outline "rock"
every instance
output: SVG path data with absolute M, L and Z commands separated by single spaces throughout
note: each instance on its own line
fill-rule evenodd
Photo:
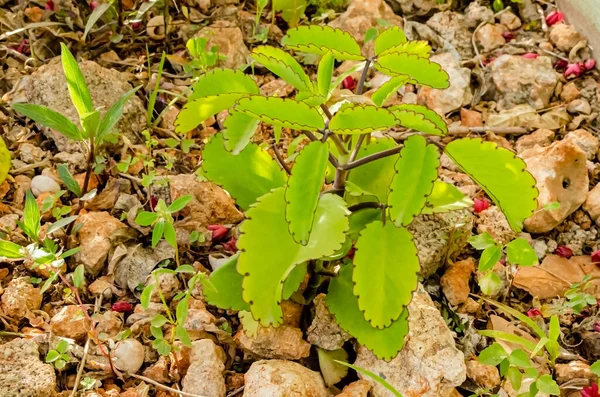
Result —
M 359 380 L 349 384 L 349 385 L 345 386 L 341 393 L 336 396 L 338 397 L 368 397 L 368 394 L 371 389 L 371 385 L 367 381 L 363 380 Z
M 452 259 L 466 246 L 468 238 L 470 238 L 473 225 L 473 219 L 472 215 L 469 211 L 463 210 L 445 213 L 425 215 L 420 215 L 415 218 L 408 228 L 414 236 L 414 240 L 417 247 L 421 269 L 420 274 L 424 277 L 428 277 L 437 271 L 443 260 L 447 258 Z
M 426 14 L 431 10 L 436 7 L 437 3 L 435 0 L 395 0 L 395 5 L 399 6 L 403 14 L 413 14 L 422 15 Z
M 434 14 L 425 24 L 432 29 L 451 44 L 457 51 L 460 54 L 461 60 L 471 59 L 474 55 L 474 53 L 471 42 L 471 37 L 472 35 L 468 28 L 467 22 L 462 14 L 450 11 L 445 11 Z
M 326 294 L 319 294 L 313 299 L 314 309 L 314 316 L 311 324 L 307 331 L 307 340 L 312 344 L 326 350 L 335 350 L 341 348 L 345 342 L 353 338 L 337 324 L 334 317 L 327 308 L 325 301 Z
M 383 19 L 387 21 L 391 24 L 403 28 L 403 23 L 402 18 L 394 14 L 390 6 L 383 0 L 352 0 L 349 5 L 346 11 L 328 25 L 334 28 L 338 28 L 348 32 L 361 44 L 364 40 L 364 34 L 370 28 L 378 26 L 378 20 Z M 372 43 L 369 43 L 368 47 L 372 48 Z
M 509 11 L 501 14 L 499 18 L 501 24 L 505 26 L 510 30 L 515 30 L 522 26 L 522 23 L 520 19 L 516 15 Z
M 302 331 L 298 328 L 283 325 L 276 328 L 259 326 L 256 335 L 250 337 L 243 328 L 237 332 L 234 338 L 239 346 L 252 355 L 260 358 L 292 360 L 308 357 L 310 353 L 310 344 L 302 339 L 303 337 Z
M 98 334 L 103 334 L 111 338 L 116 336 L 121 330 L 123 325 L 123 321 L 117 312 L 113 311 L 106 311 L 105 313 L 94 315 L 94 321 L 98 321 L 95 327 Z
M 481 5 L 477 2 L 470 2 L 466 9 L 464 14 L 466 25 L 470 28 L 476 28 L 480 23 L 484 22 L 493 23 L 494 19 L 494 12 L 488 7 Z
M 237 69 L 248 62 L 249 51 L 244 41 L 244 36 L 241 29 L 230 22 L 225 20 L 220 20 L 207 27 L 202 28 L 194 37 L 203 37 L 208 38 L 208 47 L 216 46 L 219 53 L 226 57 L 222 62 L 222 67 L 233 69 Z
M 330 395 L 319 373 L 312 371 L 297 363 L 289 361 L 279 360 L 261 360 L 253 363 L 248 371 L 245 375 L 245 382 L 244 397 L 329 397 Z
M 188 316 L 184 324 L 184 328 L 188 330 L 205 331 L 213 331 L 218 327 L 214 326 L 217 321 L 214 315 L 204 308 L 190 308 L 188 311 Z
M 553 68 L 550 57 L 541 56 L 534 59 L 529 59 L 516 55 L 511 55 L 505 54 L 500 56 L 490 64 L 493 82 L 495 86 L 499 110 L 508 109 L 520 104 L 528 104 L 537 110 L 547 107 L 552 96 L 556 85 L 558 81 L 557 75 Z
M 470 360 L 466 362 L 466 373 L 468 378 L 472 380 L 478 385 L 484 388 L 489 389 L 493 389 L 501 383 L 501 381 L 498 369 L 494 366 L 482 364 L 476 360 Z
M 590 365 L 583 361 L 576 360 L 568 363 L 562 364 L 556 364 L 554 369 L 557 383 L 561 384 L 573 379 L 588 379 L 596 382 L 598 377 L 590 370 Z
M 192 220 L 198 223 L 200 227 L 206 227 L 212 224 L 232 224 L 240 222 L 243 218 L 243 214 L 236 208 L 234 200 L 222 189 L 216 185 L 210 182 L 198 182 L 194 174 L 182 174 L 169 177 L 170 193 L 172 201 L 183 195 L 192 195 L 192 199 L 189 203 L 180 213 L 183 217 L 191 217 Z
M 81 309 L 78 305 L 67 305 L 62 307 L 62 309 L 51 318 L 50 325 L 52 332 L 58 336 L 73 339 L 79 342 L 83 341 L 86 337 L 91 325 L 89 321 L 85 316 Z
M 22 277 L 11 280 L 1 296 L 1 308 L 4 315 L 20 320 L 33 310 L 37 310 L 41 308 L 42 297 L 40 290 L 32 285 L 28 277 Z
M 506 244 L 517 237 L 516 233 L 511 228 L 506 218 L 498 206 L 492 206 L 478 214 L 479 218 L 476 220 L 477 228 L 477 232 L 480 233 L 488 232 L 496 241 L 502 244 Z
M 67 152 L 59 152 L 52 157 L 55 162 L 67 164 L 72 167 L 76 171 L 84 171 L 86 167 L 87 157 L 84 153 L 78 152 L 71 153 Z
M 529 218 L 525 220 L 525 227 L 529 232 L 538 233 L 544 233 L 550 231 L 576 210 L 585 202 L 588 190 L 588 173 L 586 165 L 586 153 L 576 144 L 570 140 L 556 141 L 547 148 L 541 148 L 524 159 L 527 165 L 527 169 L 537 181 L 536 186 L 539 190 L 538 203 L 538 210 Z M 545 205 L 558 201 L 561 207 L 552 210 L 544 209 Z M 527 152 L 536 151 L 533 149 Z
M 483 126 L 483 122 L 482 115 L 480 112 L 463 108 L 461 108 L 460 111 L 461 121 L 461 125 L 467 127 L 479 127 Z
M 475 36 L 476 39 L 476 43 L 482 47 L 484 52 L 490 52 L 505 45 L 506 41 L 502 35 L 506 31 L 502 25 L 490 24 L 486 24 L 478 30 Z
M 569 103 L 567 107 L 567 111 L 570 113 L 579 113 L 587 115 L 591 114 L 592 111 L 590 103 L 585 99 L 575 99 Z
M 31 164 L 42 161 L 46 153 L 39 147 L 27 142 L 25 142 L 19 146 L 19 152 L 21 160 L 26 163 Z
M 469 69 L 461 67 L 459 60 L 451 52 L 433 55 L 430 60 L 441 65 L 444 70 L 449 74 L 450 86 L 448 89 L 440 90 L 427 87 L 423 87 L 419 90 L 418 99 L 419 103 L 426 105 L 443 116 L 447 113 L 460 109 L 464 105 L 470 104 L 473 96 L 471 91 L 470 84 L 471 73 Z
M 560 50 L 567 52 L 567 53 L 584 38 L 577 31 L 573 26 L 564 23 L 560 23 L 552 26 L 550 30 L 550 39 L 555 46 Z
M 166 301 L 168 301 L 179 292 L 181 285 L 178 278 L 176 274 L 162 273 L 155 278 L 151 273 L 148 277 L 145 286 L 154 285 L 154 289 L 151 295 L 151 301 L 154 302 L 159 303 L 162 301 L 161 294 Z M 158 279 L 159 288 L 156 288 L 157 280 Z M 160 289 L 160 293 L 159 293 L 158 289 Z
M 581 94 L 579 90 L 574 82 L 568 82 L 562 89 L 560 96 L 562 100 L 568 103 L 580 97 Z
M 131 193 L 131 183 L 129 180 L 121 178 L 111 178 L 105 187 L 101 192 L 86 203 L 85 206 L 86 210 L 91 211 L 98 211 L 102 210 L 113 211 L 117 202 L 121 196 Z
M 472 274 L 475 270 L 475 261 L 473 258 L 469 258 L 455 263 L 449 267 L 441 278 L 440 282 L 442 290 L 451 305 L 456 306 L 466 302 L 469 296 L 470 291 L 469 282 Z
M 583 206 L 584 209 L 596 223 L 596 224 L 600 226 L 600 183 L 590 190 L 586 197 L 586 200 Z
M 46 64 L 41 66 L 31 75 L 23 77 L 17 84 L 11 103 L 24 102 L 46 106 L 68 118 L 77 125 L 79 125 L 79 116 L 71 101 L 60 58 L 56 57 Z M 123 95 L 132 88 L 124 74 L 114 69 L 107 69 L 92 61 L 82 61 L 79 65 L 88 86 L 94 107 L 103 114 Z M 117 125 L 117 129 L 134 143 L 139 141 L 138 137 L 146 126 L 146 112 L 141 100 L 134 95 L 127 102 L 124 107 L 123 116 Z M 53 139 L 59 151 L 72 152 L 82 151 L 81 143 L 70 140 L 58 132 L 44 128 L 42 128 L 43 133 Z
M 449 395 L 455 387 L 463 383 L 466 378 L 466 370 L 463 353 L 456 349 L 452 334 L 440 313 L 421 285 L 414 294 L 413 299 L 409 305 L 409 330 L 404 347 L 395 358 L 388 362 L 377 359 L 373 353 L 364 347 L 359 347 L 354 365 L 378 374 L 382 376 L 404 396 L 437 397 Z M 392 394 L 381 385 L 370 378 L 359 373 L 359 378 L 366 380 L 373 386 L 372 393 L 373 397 L 388 397 Z
M 54 369 L 52 365 L 43 363 L 39 357 L 39 353 L 37 344 L 31 340 L 21 338 L 14 339 L 7 343 L 0 345 L 0 395 L 4 397 L 51 397 L 56 395 L 56 378 Z
M 171 382 L 169 375 L 169 360 L 164 356 L 159 356 L 158 360 L 153 364 L 148 367 L 143 371 L 142 375 L 154 380 L 160 383 L 165 384 Z
M 578 129 L 567 133 L 563 140 L 567 141 L 571 141 L 576 144 L 581 149 L 586 153 L 588 160 L 592 160 L 595 158 L 599 148 L 599 139 L 587 131 L 583 129 Z
M 211 6 L 211 0 L 196 0 L 196 4 L 197 4 L 200 10 L 203 14 L 207 14 Z
M 524 135 L 518 138 L 515 144 L 515 148 L 517 153 L 521 153 L 536 146 L 544 147 L 549 146 L 552 142 L 555 135 L 553 131 L 548 129 L 538 129 L 528 135 Z
M 145 353 L 144 346 L 138 341 L 132 338 L 128 338 L 117 343 L 111 353 L 112 360 L 116 368 L 127 373 L 135 374 L 141 367 L 144 361 Z
M 210 397 L 225 397 L 226 391 L 226 387 L 223 372 L 225 368 L 226 355 L 222 348 L 216 345 L 209 339 L 203 339 L 192 342 L 192 350 L 190 364 L 187 373 L 182 382 L 183 392 Z
M 107 212 L 90 212 L 79 215 L 74 227 L 83 224 L 79 230 L 77 236 L 81 250 L 73 256 L 76 262 L 84 264 L 86 272 L 94 276 L 101 272 L 104 268 L 106 264 L 108 255 L 113 245 L 112 242 L 118 236 L 130 233 L 129 227 L 113 217 Z
M 284 98 L 289 96 L 293 92 L 295 88 L 289 83 L 282 79 L 276 79 L 274 80 L 262 85 L 260 88 L 261 94 L 268 97 L 275 96 Z
M 31 184 L 30 188 L 35 197 L 37 197 L 44 193 L 49 193 L 54 194 L 60 191 L 60 185 L 52 178 L 48 176 L 42 175 L 37 175 L 31 180 Z

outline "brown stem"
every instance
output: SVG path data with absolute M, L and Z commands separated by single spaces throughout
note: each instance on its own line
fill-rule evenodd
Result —
M 318 139 L 312 132 L 308 131 L 303 131 L 304 134 L 308 137 L 311 142 L 317 141 Z M 337 159 L 330 153 L 329 154 L 329 160 L 332 165 L 336 168 L 339 166 Z
M 95 151 L 94 142 L 93 138 L 90 138 L 90 145 L 89 152 L 87 160 L 86 174 L 85 175 L 84 182 L 82 190 L 82 196 L 86 194 L 88 189 L 92 171 L 93 169 L 93 165 L 95 156 L 94 153 Z M 81 203 L 80 206 L 78 207 L 81 207 Z
M 358 84 L 356 94 L 358 95 L 362 95 L 366 78 L 367 77 L 371 62 L 371 59 L 367 59 Z
M 399 153 L 403 146 L 396 146 L 396 147 L 389 149 L 367 156 L 355 161 L 342 165 L 338 169 L 345 171 L 347 171 L 367 163 Z
M 272 149 L 279 163 L 284 170 L 287 174 L 287 175 L 291 175 L 291 171 L 289 167 L 286 163 L 278 149 L 276 145 L 272 143 Z

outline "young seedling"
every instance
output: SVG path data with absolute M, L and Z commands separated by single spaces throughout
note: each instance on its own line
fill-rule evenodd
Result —
M 45 358 L 46 363 L 53 363 L 54 367 L 59 370 L 63 369 L 70 360 L 70 358 L 67 353 L 69 349 L 69 343 L 65 340 L 60 340 L 57 345 L 55 349 L 49 351 Z
M 251 52 L 254 60 L 295 87 L 298 92 L 294 99 L 261 96 L 254 79 L 240 71 L 214 69 L 200 77 L 176 121 L 176 131 L 185 134 L 224 109 L 229 112 L 221 131 L 212 137 L 203 148 L 200 176 L 223 187 L 246 213 L 238 242 L 239 255 L 212 273 L 210 279 L 217 291 L 206 295 L 209 302 L 221 308 L 248 311 L 261 326 L 279 326 L 284 322 L 280 303 L 294 294 L 310 271 L 313 284 L 329 280 L 326 303 L 340 326 L 380 358 L 392 359 L 402 347 L 408 330 L 408 305 L 418 284 L 419 263 L 416 246 L 408 227 L 417 216 L 464 209 L 473 205 L 455 186 L 438 180 L 439 157 L 442 151 L 501 207 L 512 229 L 521 231 L 524 221 L 537 208 L 535 180 L 525 169 L 525 163 L 511 152 L 481 139 L 463 138 L 442 145 L 440 138 L 448 134 L 444 118 L 424 106 L 408 104 L 385 106 L 397 90 L 408 83 L 442 89 L 449 86 L 448 76 L 439 65 L 429 60 L 431 48 L 425 41 L 408 42 L 403 31 L 395 27 L 384 30 L 373 40 L 374 56 L 364 56 L 358 43 L 346 32 L 325 26 L 304 26 L 288 30 L 282 42 L 286 50 L 307 53 L 319 58 L 316 81 L 312 81 L 297 60 L 282 48 L 259 46 Z M 287 159 L 280 153 L 277 141 L 291 130 L 305 136 L 308 143 Z M 362 95 L 372 67 L 391 77 L 369 97 Z M 251 141 L 261 123 L 273 127 L 273 138 L 268 145 L 274 156 Z M 370 133 L 401 127 L 414 133 L 399 144 L 390 138 L 378 138 Z M 337 95 L 344 79 L 356 72 L 362 72 L 353 95 Z M 334 77 L 335 61 L 357 61 L 356 66 Z M 352 260 L 343 261 L 352 248 Z

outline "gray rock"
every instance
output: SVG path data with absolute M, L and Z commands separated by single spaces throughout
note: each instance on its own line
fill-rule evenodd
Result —
M 315 311 L 313 320 L 307 331 L 308 336 L 307 339 L 310 343 L 326 350 L 335 350 L 341 348 L 346 341 L 352 338 L 349 334 L 342 329 L 337 323 L 334 316 L 330 312 L 327 307 L 325 301 L 325 294 L 318 294 L 313 301 L 315 307 Z
M 225 380 L 223 374 L 225 368 L 224 364 L 226 360 L 225 353 L 222 348 L 216 345 L 209 339 L 201 339 L 193 342 L 190 360 L 190 366 L 182 382 L 184 392 L 200 395 L 207 397 L 225 397 L 226 391 Z
M 4 397 L 51 397 L 55 395 L 56 383 L 56 378 L 54 369 L 52 365 L 43 363 L 39 358 L 39 353 L 37 344 L 31 340 L 23 339 L 15 339 L 0 346 L 0 395 Z
M 496 91 L 496 99 L 498 103 L 499 110 L 512 108 L 514 106 L 522 104 L 528 104 L 537 110 L 547 107 L 552 96 L 558 80 L 557 75 L 553 68 L 550 57 L 541 56 L 535 59 L 527 59 L 517 55 L 511 55 L 505 54 L 500 56 L 491 63 L 491 68 L 492 78 Z
M 428 20 L 426 24 L 454 47 L 460 55 L 463 60 L 469 59 L 473 57 L 474 53 L 471 42 L 472 35 L 468 28 L 468 24 L 463 15 L 452 11 L 444 11 L 435 14 Z
M 354 365 L 381 375 L 404 396 L 437 397 L 446 397 L 450 395 L 455 387 L 463 383 L 466 378 L 466 368 L 463 354 L 455 346 L 453 335 L 446 325 L 445 321 L 427 293 L 420 286 L 414 294 L 413 299 L 409 306 L 409 333 L 406 338 L 405 346 L 395 358 L 388 362 L 376 358 L 374 354 L 363 346 L 359 347 Z M 359 373 L 359 377 L 371 383 L 373 397 L 393 397 L 392 393 L 370 378 Z
M 42 175 L 37 175 L 32 179 L 30 188 L 33 194 L 37 197 L 44 193 L 50 193 L 54 194 L 60 191 L 60 185 L 52 178 L 48 176 Z
M 426 14 L 430 11 L 435 8 L 437 4 L 437 0 L 395 0 L 395 4 L 399 7 L 403 14 L 413 14 L 422 15 Z
M 135 374 L 141 367 L 144 361 L 145 352 L 144 347 L 140 342 L 132 338 L 128 338 L 117 343 L 111 353 L 114 364 L 118 369 L 127 373 Z
M 244 397 L 329 397 L 330 395 L 319 373 L 310 370 L 301 365 L 294 362 L 281 360 L 264 360 L 253 363 L 248 371 L 245 375 L 245 382 Z
M 472 28 L 476 28 L 480 23 L 484 22 L 493 23 L 494 19 L 494 13 L 491 8 L 482 5 L 475 1 L 470 2 L 465 12 L 465 21 L 468 27 Z
M 5 315 L 21 321 L 30 311 L 39 309 L 42 301 L 42 296 L 39 289 L 34 287 L 31 283 L 28 277 L 22 277 L 11 280 L 1 297 L 1 302 L 0 307 Z
M 45 152 L 40 148 L 30 143 L 26 142 L 19 146 L 20 157 L 23 162 L 30 164 L 42 161 L 43 157 L 45 156 Z

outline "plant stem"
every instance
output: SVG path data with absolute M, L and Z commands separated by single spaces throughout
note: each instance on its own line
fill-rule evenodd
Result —
M 291 175 L 291 171 L 289 167 L 286 163 L 278 149 L 276 145 L 277 144 L 272 144 L 272 149 L 279 163 L 282 168 L 287 174 L 287 175 Z
M 336 168 L 339 166 L 337 159 L 330 153 L 329 154 L 329 160 L 332 165 Z M 317 141 L 318 139 L 312 132 L 308 131 L 303 131 L 304 134 L 312 141 Z
M 85 175 L 84 182 L 82 190 L 82 196 L 86 194 L 88 190 L 90 180 L 94 162 L 95 156 L 95 149 L 94 138 L 90 136 L 90 146 L 87 161 L 86 173 Z M 80 208 L 82 207 L 80 203 Z
M 361 210 L 364 209 L 378 209 L 385 208 L 386 204 L 375 202 L 362 202 L 348 207 L 348 210 L 352 212 L 356 212 Z
M 360 159 L 340 166 L 341 170 L 347 171 L 362 165 L 399 153 L 403 146 L 396 146 L 396 147 L 389 149 L 364 157 Z

